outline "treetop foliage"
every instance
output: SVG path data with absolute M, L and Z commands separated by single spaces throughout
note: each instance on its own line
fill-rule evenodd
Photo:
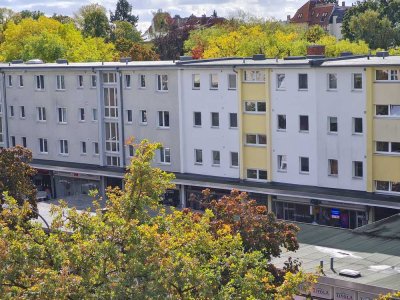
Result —
M 0 298 L 5 299 L 35 298 L 42 299 L 248 299 L 271 299 L 290 300 L 301 284 L 310 285 L 315 279 L 313 275 L 304 274 L 296 268 L 284 267 L 277 274 L 269 258 L 280 254 L 281 249 L 278 245 L 288 249 L 295 249 L 297 244 L 295 237 L 297 230 L 293 225 L 281 223 L 266 212 L 265 207 L 259 207 L 244 194 L 234 191 L 222 200 L 209 202 L 210 208 L 203 213 L 193 212 L 189 210 L 167 212 L 158 205 L 166 190 L 173 187 L 173 175 L 151 167 L 154 151 L 162 145 L 143 141 L 135 146 L 136 152 L 127 171 L 124 190 L 108 189 L 106 209 L 102 209 L 95 203 L 95 214 L 89 210 L 81 212 L 67 208 L 65 203 L 52 207 L 53 220 L 48 231 L 43 230 L 37 222 L 28 219 L 31 208 L 28 202 L 19 204 L 10 195 L 4 194 L 5 207 L 0 213 Z M 262 245 L 254 244 L 255 240 L 261 241 Z

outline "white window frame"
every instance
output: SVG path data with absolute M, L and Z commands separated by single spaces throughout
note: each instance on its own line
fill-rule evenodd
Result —
M 98 120 L 98 109 L 96 108 L 92 108 L 92 122 L 97 122 Z
M 216 150 L 212 150 L 211 153 L 212 162 L 212 166 L 220 166 L 221 164 L 221 155 L 220 151 Z
M 239 168 L 239 153 L 237 152 L 230 152 L 230 167 L 233 168 Z M 233 155 L 236 155 L 237 157 L 237 163 L 236 165 L 234 164 L 233 163 Z
M 85 108 L 79 108 L 78 112 L 79 116 L 79 122 L 84 122 L 86 121 L 86 117 Z
M 287 172 L 287 166 L 288 168 L 287 161 L 287 155 L 277 155 L 277 161 L 278 163 L 277 168 L 278 172 Z
M 192 74 L 192 89 L 195 90 L 200 90 L 201 86 L 201 75 L 199 74 Z
M 39 91 L 44 91 L 45 89 L 44 75 L 40 75 L 42 74 L 38 75 L 35 75 L 35 79 L 36 83 L 35 81 L 36 90 Z
M 168 75 L 166 74 L 157 74 L 156 77 L 156 83 L 157 91 L 160 92 L 167 92 L 168 90 Z
M 236 90 L 237 88 L 237 78 L 236 74 L 227 74 L 228 80 L 228 90 Z M 231 78 L 234 78 L 234 86 L 231 85 Z
M 339 173 L 339 163 L 337 159 L 328 159 L 328 176 L 337 177 L 338 177 Z M 338 172 L 334 173 L 333 174 L 332 164 L 330 163 L 334 163 L 332 162 L 336 161 L 337 170 L 336 171 Z
M 21 137 L 21 140 L 22 146 L 26 148 L 27 146 L 27 138 L 25 137 Z
M 139 84 L 138 82 L 139 89 L 145 89 L 146 87 L 146 75 L 144 74 L 140 74 L 139 73 L 138 78 Z
M 238 114 L 236 113 L 230 113 L 228 114 L 229 122 L 229 128 L 232 129 L 237 129 L 238 127 Z M 235 115 L 235 118 L 236 126 L 232 126 L 232 116 Z
M 219 77 L 217 73 L 212 73 L 212 75 L 211 73 L 209 77 L 210 79 L 210 80 L 209 84 L 210 90 L 218 90 L 219 88 Z
M 287 129 L 287 121 L 286 114 L 277 114 L 277 131 L 280 131 L 285 132 Z M 284 117 L 285 125 L 285 127 L 283 128 L 280 127 L 280 120 L 279 122 L 280 117 Z
M 114 122 L 105 122 L 105 138 L 104 136 L 105 143 L 105 147 L 106 145 L 105 151 L 109 153 L 119 153 L 119 127 L 118 123 Z
M 210 115 L 211 124 L 211 128 L 219 128 L 220 124 L 220 121 L 219 112 L 211 112 Z M 217 116 L 216 120 L 217 122 L 217 124 L 213 124 L 214 120 L 213 116 Z
M 57 110 L 57 118 L 58 124 L 67 124 L 67 108 L 63 107 L 58 107 Z
M 379 70 L 375 70 L 375 80 L 376 82 L 395 81 L 395 82 L 399 81 L 400 73 L 398 69 L 388 69 L 382 70 L 384 69 L 377 69 Z M 378 79 L 378 72 L 382 72 L 387 75 L 387 78 L 385 79 Z
M 399 194 L 400 192 L 400 191 L 393 191 L 393 184 L 398 184 L 398 182 L 387 181 L 383 181 L 375 180 L 375 191 L 380 193 L 395 194 Z M 382 190 L 378 189 L 378 182 L 384 182 L 388 184 L 388 189 L 386 190 Z
M 334 116 L 328 116 L 328 133 L 331 134 L 338 134 L 338 117 Z M 334 122 L 333 122 L 336 118 L 336 130 L 332 130 L 332 127 L 330 126 L 334 126 Z
M 265 82 L 266 78 L 265 73 L 265 71 L 261 70 L 254 70 L 256 69 L 250 70 L 244 70 L 243 73 L 243 82 L 253 82 L 260 83 Z
M 12 75 L 9 74 L 7 77 L 7 87 L 12 87 L 13 85 L 13 79 Z
M 104 72 L 106 73 L 102 73 L 102 82 L 105 84 L 116 84 L 117 82 L 117 77 L 115 72 Z
M 18 76 L 19 80 L 19 88 L 23 88 L 24 86 L 23 75 L 20 75 Z
M 246 179 L 250 181 L 260 181 L 264 182 L 268 180 L 268 174 L 267 170 L 259 169 L 246 169 Z M 252 178 L 247 175 L 249 175 L 249 171 L 256 172 L 256 178 Z M 266 174 L 266 178 L 264 179 L 263 177 L 261 180 L 260 176 L 260 172 L 265 172 Z
M 267 136 L 264 134 L 257 134 L 249 133 L 245 135 L 245 145 L 248 146 L 252 146 L 265 147 L 267 144 Z M 250 136 L 255 136 L 256 138 L 256 142 L 254 143 L 249 143 L 248 141 L 248 137 Z M 265 135 L 265 143 L 260 143 L 261 137 L 264 137 Z
M 104 117 L 106 118 L 113 119 L 117 119 L 119 116 L 119 105 L 118 92 L 116 87 L 104 87 L 103 89 Z M 106 73 L 109 74 L 114 74 L 112 73 Z
M 87 155 L 87 145 L 86 141 L 81 141 L 80 144 L 81 155 Z
M 327 90 L 332 91 L 336 91 L 338 87 L 337 80 L 337 74 L 335 73 L 328 73 L 327 76 Z M 331 86 L 331 83 L 334 83 L 334 86 Z M 334 80 L 330 80 L 332 79 L 332 76 Z
M 310 170 L 310 161 L 309 157 L 305 157 L 301 156 L 299 158 L 299 173 L 302 174 L 309 174 Z M 307 159 L 308 163 L 308 171 L 301 170 L 303 169 L 302 159 Z
M 68 140 L 62 139 L 60 140 L 59 141 L 59 154 L 65 156 L 69 155 L 68 142 Z
M 355 135 L 363 135 L 364 131 L 363 120 L 363 118 L 359 117 L 352 117 L 352 134 Z M 356 120 L 359 120 L 357 119 L 361 120 L 361 132 L 356 132 Z
M 94 155 L 98 156 L 99 154 L 99 143 L 97 142 L 92 142 L 93 150 L 93 155 Z
M 128 124 L 132 124 L 133 122 L 133 110 L 129 109 L 127 109 L 126 112 L 126 123 Z
M 203 154 L 202 149 L 194 149 L 194 164 L 197 165 L 202 165 L 203 163 Z M 199 158 L 197 155 L 199 152 Z M 200 158 L 199 160 L 197 159 Z
M 81 89 L 84 88 L 84 76 L 82 75 L 77 75 L 77 88 Z
M 375 153 L 383 154 L 400 155 L 400 151 L 393 151 L 393 143 L 400 144 L 400 142 L 396 142 L 380 141 L 375 141 Z M 377 149 L 378 143 L 387 143 L 388 147 L 388 151 L 384 151 L 380 150 Z M 400 150 L 400 147 L 399 148 Z
M 161 129 L 169 129 L 170 127 L 170 118 L 169 111 L 158 111 L 157 114 L 158 118 L 157 123 L 157 127 Z
M 46 108 L 44 107 L 37 107 L 37 121 L 42 122 L 46 122 L 47 120 L 46 112 Z
M 375 117 L 380 118 L 400 118 L 400 110 L 399 110 L 397 114 L 393 112 L 395 111 L 394 107 L 398 107 L 400 109 L 400 105 L 394 104 L 377 104 L 379 105 L 375 105 Z M 386 114 L 379 114 L 377 113 L 378 109 L 378 107 L 386 107 L 388 113 Z
M 16 145 L 16 140 L 15 136 L 10 136 L 10 141 L 11 147 L 15 147 Z
M 139 121 L 140 119 L 140 125 L 147 125 L 148 123 L 147 110 L 140 110 L 139 112 L 140 116 Z
M 171 155 L 170 148 L 161 147 L 159 150 L 159 163 L 161 164 L 170 165 L 171 163 Z
M 46 138 L 39 138 L 39 153 L 42 154 L 48 154 L 48 142 Z
M 65 76 L 63 75 L 56 75 L 56 90 L 59 91 L 64 91 L 66 90 L 65 81 Z
M 131 78 L 132 80 L 131 74 L 126 74 L 125 73 L 124 78 L 125 89 L 131 89 L 132 87 L 132 82 Z
M 308 73 L 299 73 L 298 76 L 298 90 L 301 91 L 307 91 L 309 88 L 309 78 Z M 306 80 L 306 87 L 302 87 L 300 86 L 301 80 L 299 79 L 303 76 L 305 76 Z
M 97 88 L 97 75 L 91 75 L 90 80 L 90 86 L 92 89 Z
M 307 115 L 299 115 L 299 132 L 306 133 L 308 133 L 310 128 L 309 120 L 309 116 Z M 309 128 L 305 129 L 301 129 L 301 117 L 307 117 L 307 127 Z
M 26 115 L 25 106 L 20 106 L 20 118 L 22 119 L 26 119 Z
M 352 161 L 352 172 L 353 178 L 358 179 L 362 179 L 364 176 L 364 166 L 363 161 Z M 357 169 L 358 171 L 357 164 L 358 164 L 361 163 L 361 172 L 362 172 L 361 176 L 357 175 Z
M 193 126 L 196 127 L 202 127 L 202 116 L 201 112 L 193 112 Z M 199 115 L 200 117 L 200 124 L 196 124 L 196 115 Z
M 244 104 L 244 111 L 245 113 L 254 114 L 265 114 L 267 109 L 266 106 L 266 101 L 245 101 Z M 265 110 L 262 110 L 263 106 L 262 108 L 263 105 L 265 108 Z M 254 108 L 254 110 L 250 110 L 250 108 Z
M 9 107 L 9 117 L 11 118 L 15 117 L 15 114 L 14 107 L 15 106 L 11 105 Z
M 129 157 L 133 157 L 135 154 L 135 150 L 133 145 L 127 145 L 128 147 L 128 153 Z
M 280 73 L 276 74 L 276 90 L 286 90 L 286 74 L 284 73 Z
M 363 89 L 363 78 L 362 73 L 352 73 L 352 83 L 351 81 L 352 87 L 352 91 L 362 91 Z M 361 85 L 360 89 L 359 87 L 355 87 L 356 81 L 356 76 L 357 76 L 360 75 L 361 77 Z

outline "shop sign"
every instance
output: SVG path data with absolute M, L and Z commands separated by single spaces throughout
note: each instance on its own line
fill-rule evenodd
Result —
M 320 284 L 316 284 L 312 287 L 311 292 L 311 296 L 317 297 L 325 299 L 333 299 L 333 287 L 326 285 Z
M 340 210 L 335 208 L 332 208 L 331 211 L 331 218 L 334 219 L 340 219 Z
M 358 300 L 356 296 L 356 292 L 351 290 L 341 288 L 337 288 L 336 286 L 335 290 L 334 299 L 337 300 Z
M 87 174 L 80 173 L 64 172 L 59 171 L 55 171 L 54 174 L 56 176 L 65 177 L 78 178 L 83 179 L 94 180 L 99 181 L 100 180 L 100 176 Z
M 358 300 L 373 300 L 378 298 L 378 296 L 373 294 L 359 292 L 358 295 Z

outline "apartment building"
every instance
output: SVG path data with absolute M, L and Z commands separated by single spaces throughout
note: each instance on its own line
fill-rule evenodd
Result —
M 354 228 L 400 211 L 399 135 L 398 108 L 400 57 L 357 57 L 351 56 L 332 59 L 317 57 L 293 57 L 281 60 L 271 59 L 259 55 L 252 58 L 228 58 L 208 60 L 187 60 L 160 62 L 68 63 L 43 64 L 37 61 L 0 65 L 2 73 L 2 96 L 0 100 L 0 146 L 7 147 L 20 144 L 33 150 L 33 166 L 38 169 L 36 185 L 51 188 L 53 198 L 85 194 L 95 186 L 101 191 L 107 186 L 122 185 L 124 170 L 134 153 L 133 147 L 125 144 L 131 135 L 138 141 L 145 139 L 162 142 L 163 146 L 156 154 L 154 165 L 175 174 L 176 189 L 166 193 L 166 203 L 183 207 L 201 208 L 198 201 L 203 188 L 211 188 L 216 197 L 227 193 L 233 188 L 248 192 L 282 219 L 350 228 Z

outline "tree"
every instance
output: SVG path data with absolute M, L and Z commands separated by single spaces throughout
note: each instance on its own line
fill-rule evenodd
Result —
M 29 165 L 32 159 L 32 155 L 31 151 L 20 146 L 18 146 L 11 148 L 6 148 L 0 149 L 0 204 L 4 204 L 3 193 L 7 191 L 9 196 L 13 197 L 17 201 L 18 205 L 23 205 L 26 201 L 30 204 L 32 209 L 35 211 L 37 210 L 36 199 L 36 188 L 32 181 L 32 176 L 36 175 L 36 170 Z
M 24 19 L 18 24 L 11 22 L 8 23 L 7 27 L 3 33 L 4 42 L 0 46 L 0 59 L 8 61 L 15 59 L 22 59 L 27 60 L 35 58 L 39 58 L 47 62 L 52 62 L 61 57 L 65 58 L 72 62 L 81 61 L 88 61 L 111 60 L 114 56 L 114 45 L 105 43 L 103 38 L 84 38 L 79 30 L 71 23 L 63 24 L 51 18 L 41 17 L 37 20 L 29 19 Z
M 124 190 L 109 188 L 106 209 L 101 210 L 97 204 L 96 214 L 87 211 L 79 213 L 74 209 L 67 209 L 65 204 L 51 208 L 54 216 L 49 232 L 45 232 L 38 223 L 23 220 L 29 212 L 29 204 L 19 205 L 8 195 L 5 200 L 8 205 L 0 214 L 0 298 L 83 299 L 280 299 L 291 299 L 300 283 L 313 281 L 313 277 L 300 272 L 287 272 L 281 283 L 275 283 L 273 274 L 265 267 L 269 262 L 261 251 L 244 248 L 242 234 L 227 222 L 220 226 L 215 226 L 217 218 L 210 209 L 201 214 L 189 210 L 166 212 L 158 206 L 166 189 L 174 187 L 170 180 L 175 176 L 151 167 L 155 152 L 161 145 L 144 141 L 135 146 L 136 152 L 126 173 Z
M 41 17 L 45 15 L 44 12 L 38 11 L 22 10 L 19 14 L 21 18 L 22 19 L 27 18 L 31 18 L 35 20 L 37 20 Z
M 129 22 L 132 26 L 136 27 L 136 25 L 138 21 L 138 16 L 136 16 L 132 15 L 132 5 L 126 0 L 118 0 L 116 7 L 115 13 L 110 12 L 110 21 L 113 22 L 120 21 L 124 21 Z
M 69 16 L 65 15 L 59 14 L 54 13 L 51 18 L 58 21 L 59 22 L 63 24 L 72 23 L 76 22 L 74 20 L 74 19 Z
M 105 38 L 109 36 L 110 28 L 108 18 L 106 13 L 106 9 L 102 6 L 98 4 L 90 4 L 81 7 L 77 13 L 75 14 L 75 18 L 85 37 L 100 37 Z
M 352 16 L 349 23 L 349 28 L 356 41 L 357 40 L 364 40 L 368 44 L 370 48 L 375 49 L 380 48 L 387 49 L 395 44 L 395 32 L 392 27 L 392 24 L 386 16 L 382 18 L 377 11 L 369 10 L 364 11 L 366 12 L 361 13 L 356 16 Z
M 129 55 L 128 56 L 134 61 L 156 61 L 160 59 L 158 54 L 153 50 L 151 46 L 136 43 L 134 44 L 133 44 L 129 51 Z
M 310 27 L 306 30 L 305 36 L 306 40 L 311 43 L 314 43 L 323 37 L 327 35 L 326 31 L 320 26 L 319 25 L 315 25 Z

